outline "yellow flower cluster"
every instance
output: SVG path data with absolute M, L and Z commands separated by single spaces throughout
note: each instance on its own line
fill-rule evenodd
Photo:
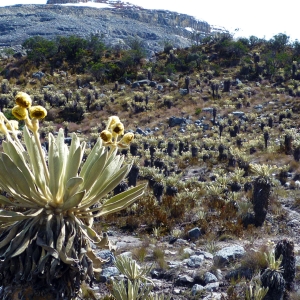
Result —
M 100 137 L 103 141 L 105 146 L 112 146 L 117 147 L 122 149 L 127 148 L 134 138 L 134 134 L 132 133 L 126 133 L 124 136 L 124 125 L 121 123 L 119 117 L 115 116 L 113 116 L 108 119 L 108 122 L 105 130 L 104 130 L 100 133 Z M 122 139 L 118 142 L 118 138 L 123 135 Z
M 41 106 L 32 106 L 32 101 L 30 96 L 26 93 L 22 92 L 18 92 L 15 98 L 16 104 L 17 105 L 13 107 L 12 112 L 13 116 L 19 120 L 24 120 L 27 126 L 27 127 L 33 131 L 37 131 L 38 129 L 38 120 L 44 119 L 47 115 L 47 112 L 45 108 Z

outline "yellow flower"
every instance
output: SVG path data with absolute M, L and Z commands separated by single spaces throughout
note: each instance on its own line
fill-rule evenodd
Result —
M 120 122 L 116 123 L 111 126 L 111 129 L 113 133 L 113 135 L 123 135 L 124 133 L 124 125 Z
M 27 93 L 22 92 L 18 92 L 15 98 L 16 104 L 20 106 L 21 107 L 25 108 L 29 108 L 31 106 L 32 102 L 31 98 L 30 97 Z
M 113 116 L 109 117 L 109 118 L 107 126 L 107 129 L 111 129 L 114 124 L 115 126 L 115 124 L 120 122 L 120 120 L 118 116 Z
M 128 133 L 126 133 L 121 140 L 120 143 L 128 145 L 131 143 L 134 138 L 134 134 L 130 132 Z
M 27 109 L 18 105 L 16 105 L 12 110 L 12 114 L 19 120 L 23 120 L 28 118 L 28 113 Z
M 34 106 L 29 109 L 30 118 L 35 119 L 42 119 L 46 117 L 47 116 L 47 112 L 45 108 L 41 106 Z
M 103 130 L 100 134 L 101 139 L 105 142 L 110 142 L 112 139 L 112 134 L 111 132 L 107 130 Z
M 14 128 L 14 130 L 18 130 L 19 126 L 19 122 L 15 120 L 10 120 L 10 121 L 6 123 L 6 125 L 7 129 L 12 131 Z

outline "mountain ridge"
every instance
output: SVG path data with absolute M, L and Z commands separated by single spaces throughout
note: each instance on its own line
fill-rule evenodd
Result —
M 183 14 L 162 10 L 150 10 L 134 7 L 122 6 L 120 2 L 115 2 L 113 8 L 96 8 L 81 6 L 65 6 L 56 4 L 63 4 L 66 0 L 48 0 L 47 5 L 17 5 L 0 8 L 0 47 L 8 47 L 22 44 L 27 39 L 33 36 L 39 35 L 47 38 L 52 39 L 59 35 L 76 35 L 85 37 L 93 33 L 99 33 L 103 35 L 105 43 L 113 47 L 118 45 L 124 48 L 128 47 L 127 42 L 130 37 L 137 37 L 143 41 L 148 54 L 162 50 L 164 42 L 168 42 L 177 47 L 186 47 L 191 45 L 191 31 L 197 32 L 201 35 L 205 36 L 211 32 L 211 26 L 206 22 L 197 20 L 193 17 Z M 103 1 L 100 3 L 108 3 L 112 5 L 110 1 Z M 74 3 L 79 3 L 75 0 L 70 0 Z

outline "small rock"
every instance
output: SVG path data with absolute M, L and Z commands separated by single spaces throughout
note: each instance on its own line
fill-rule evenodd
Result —
M 187 275 L 180 275 L 176 281 L 176 284 L 179 285 L 186 286 L 190 286 L 194 283 L 194 279 L 191 277 Z
M 238 258 L 242 257 L 245 253 L 245 251 L 243 247 L 238 245 L 234 246 L 226 247 L 218 251 L 214 256 L 214 262 L 219 265 L 224 265 Z
M 296 219 L 292 219 L 291 221 L 287 222 L 287 226 L 292 227 L 300 227 L 300 221 Z
M 235 111 L 233 112 L 232 113 L 232 114 L 240 118 L 245 115 L 245 113 L 241 111 Z
M 212 113 L 213 112 L 213 108 L 211 107 L 206 107 L 202 109 L 203 112 L 207 112 Z
M 131 88 L 135 88 L 140 87 L 140 86 L 139 82 L 134 82 L 133 84 L 132 82 Z
M 150 81 L 147 79 L 142 79 L 144 80 L 140 80 L 138 81 L 139 85 L 149 85 Z
M 121 253 L 120 256 L 123 256 L 132 258 L 132 252 L 128 251 Z
M 219 282 L 212 282 L 214 283 L 210 283 L 206 285 L 205 286 L 204 288 L 206 288 L 204 289 L 210 292 L 214 292 L 218 290 L 219 286 Z
M 177 253 L 175 251 L 165 250 L 164 249 L 164 254 L 167 255 L 174 255 Z
M 150 87 L 156 87 L 157 83 L 156 81 L 151 81 L 149 84 Z
M 187 264 L 189 267 L 196 268 L 201 266 L 204 259 L 204 256 L 202 255 L 192 255 L 187 262 Z
M 188 94 L 188 90 L 186 89 L 184 89 L 180 88 L 180 94 L 183 95 L 187 95 Z
M 190 256 L 195 254 L 195 251 L 189 248 L 184 248 L 183 251 L 184 254 L 188 254 Z
M 203 289 L 204 291 L 204 287 L 202 285 L 196 284 L 192 287 L 192 291 L 191 292 L 194 297 L 197 293 L 198 292 L 202 291 Z
M 181 290 L 176 288 L 173 290 L 173 294 L 177 295 L 181 294 Z
M 205 259 L 213 259 L 213 255 L 211 253 L 204 251 L 200 251 L 196 250 L 195 253 L 197 255 L 203 255 Z
M 197 227 L 194 228 L 188 231 L 188 235 L 190 239 L 194 240 L 199 238 L 201 236 L 201 232 L 199 228 Z
M 185 245 L 188 244 L 186 240 L 179 238 L 178 238 L 175 242 L 174 244 L 179 245 L 177 244 L 181 245 Z
M 46 74 L 40 71 L 37 72 L 33 73 L 32 76 L 34 78 L 41 80 L 45 75 Z
M 144 131 L 140 128 L 137 128 L 136 131 L 137 134 L 142 134 L 140 135 L 147 136 L 148 134 L 148 133 Z
M 205 300 L 217 300 L 226 299 L 224 298 L 228 296 L 226 295 L 227 296 L 223 295 L 221 294 L 223 293 L 217 293 L 213 292 L 211 293 L 204 298 L 202 299 Z
M 177 268 L 177 267 L 181 266 L 182 262 L 178 261 L 169 261 L 168 264 L 169 268 L 173 269 L 171 268 Z
M 218 281 L 217 277 L 213 274 L 209 272 L 206 272 L 204 276 L 204 280 L 206 284 L 212 283 L 214 282 L 218 282 Z
M 119 270 L 115 267 L 108 267 L 104 269 L 103 269 L 100 275 L 99 281 L 100 280 L 101 282 L 105 282 L 111 277 L 116 276 L 120 274 Z
M 162 91 L 163 90 L 163 86 L 161 85 L 157 85 L 157 89 L 158 91 Z
M 171 117 L 170 117 L 168 122 L 170 127 L 173 127 L 179 125 L 185 124 L 187 123 L 187 119 L 185 118 L 181 118 L 173 116 Z

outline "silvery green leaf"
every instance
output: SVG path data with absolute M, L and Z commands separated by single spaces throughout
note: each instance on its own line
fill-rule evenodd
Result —
M 73 153 L 69 152 L 69 154 L 66 166 L 65 175 L 65 182 L 67 182 L 70 178 L 75 177 L 78 175 L 78 171 L 82 158 L 83 152 L 80 146 L 78 146 L 78 147 Z
M 98 194 L 101 189 L 112 176 L 118 171 L 117 167 L 120 159 L 120 156 L 116 156 L 113 160 L 111 160 L 110 164 L 106 165 L 105 169 L 103 170 L 101 174 L 99 174 L 97 178 L 94 179 L 97 184 L 93 185 L 93 186 L 90 191 L 89 196 L 91 198 Z
M 59 180 L 61 167 L 60 166 L 59 153 L 58 148 L 55 142 L 54 138 L 52 134 L 49 134 L 49 153 L 48 158 L 49 178 L 49 188 L 53 198 L 53 200 L 56 200 L 56 198 L 59 186 Z
M 8 141 L 2 143 L 6 145 L 5 148 L 8 149 L 4 151 L 11 157 L 11 158 L 15 164 L 21 171 L 26 179 L 29 187 L 31 191 L 30 191 L 32 196 L 36 199 L 40 199 L 44 196 L 41 195 L 36 192 L 36 187 L 34 183 L 35 179 L 33 174 L 26 163 L 25 159 L 21 151 L 16 145 L 14 141 Z M 45 197 L 44 200 L 46 200 Z
M 75 133 L 72 133 L 72 137 L 71 144 L 69 148 L 69 154 L 72 155 L 74 154 L 78 147 L 80 147 L 80 141 L 78 137 Z
M 33 172 L 35 178 L 35 182 L 37 186 L 41 192 L 44 196 L 46 199 L 49 194 L 47 190 L 47 186 L 44 171 L 43 164 L 40 157 L 39 152 L 35 143 L 32 139 L 28 130 L 26 126 L 24 126 L 24 130 L 23 131 L 24 135 L 24 139 L 29 157 L 29 163 L 31 167 L 31 171 Z
M 144 193 L 145 185 L 146 184 L 142 184 L 137 186 L 119 194 L 111 198 L 103 204 L 101 210 L 98 214 L 94 215 L 94 217 L 97 217 L 116 212 L 121 210 L 125 208 L 131 204 L 139 197 Z
M 85 178 L 84 177 L 89 167 L 93 165 L 94 161 L 98 159 L 98 156 L 101 156 L 103 153 L 105 148 L 102 145 L 102 141 L 99 137 L 96 143 L 92 149 L 81 169 L 80 176 L 81 177 Z
M 68 200 L 67 199 L 75 194 L 78 190 L 80 185 L 82 184 L 83 180 L 81 177 L 73 177 L 68 180 L 66 184 L 64 198 L 64 202 Z
M 24 196 L 30 198 L 30 190 L 29 185 L 26 178 L 20 170 L 14 163 L 10 158 L 9 156 L 4 153 L 2 153 L 2 160 L 4 164 L 7 173 L 11 179 L 15 184 Z
M 130 170 L 131 166 L 132 165 L 125 165 L 119 170 L 108 180 L 104 182 L 104 183 L 99 180 L 94 184 L 97 188 L 96 190 L 98 191 L 96 195 L 92 196 L 93 195 L 88 195 L 87 199 L 85 199 L 82 203 L 82 207 L 85 208 L 89 207 L 100 200 L 117 186 L 127 175 Z
M 108 152 L 108 156 L 109 155 L 107 160 L 106 163 L 105 167 L 106 167 L 114 160 L 117 155 L 118 148 L 117 150 L 117 148 L 113 148 Z
M 86 189 L 88 192 L 94 184 L 99 180 L 98 178 L 102 176 L 102 172 L 104 168 L 106 160 L 107 160 L 107 153 L 106 151 L 103 155 L 99 156 L 97 160 L 95 160 L 95 161 L 87 171 L 85 175 L 84 181 L 82 187 L 82 189 Z
M 63 210 L 69 210 L 69 209 L 77 207 L 83 198 L 86 192 L 85 190 L 78 193 L 77 193 L 66 200 L 63 205 Z
M 56 143 L 57 145 L 59 155 L 59 171 L 60 181 L 63 182 L 64 171 L 65 165 L 67 161 L 68 155 L 68 151 L 69 153 L 67 146 L 64 141 L 64 133 L 62 128 L 60 128 L 58 134 Z

